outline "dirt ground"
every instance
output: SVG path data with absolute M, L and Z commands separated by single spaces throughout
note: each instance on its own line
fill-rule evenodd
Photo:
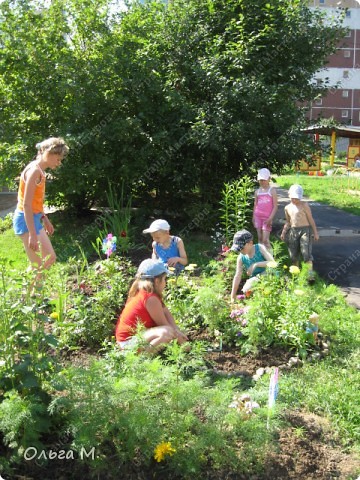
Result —
M 286 411 L 283 416 L 288 426 L 284 427 L 277 432 L 277 444 L 274 451 L 267 458 L 264 473 L 250 476 L 238 472 L 209 472 L 193 480 L 359 480 L 360 468 L 360 459 L 342 450 L 333 435 L 329 422 L 324 418 L 314 414 L 302 411 Z M 252 377 L 259 368 L 283 365 L 292 355 L 288 352 L 272 349 L 255 356 L 240 357 L 235 349 L 225 349 L 221 352 L 212 351 L 207 354 L 207 361 L 209 368 L 215 375 L 240 377 L 245 381 L 252 382 Z M 69 480 L 87 478 L 89 472 L 80 475 L 69 470 L 69 464 L 53 462 L 50 473 L 47 468 L 34 471 L 27 469 L 15 476 L 10 480 Z M 156 469 L 149 468 L 146 472 L 141 470 L 130 472 L 124 477 L 117 477 L 116 480 L 169 480 L 169 476 Z M 79 351 L 71 353 L 71 359 L 67 356 L 66 360 L 75 365 L 86 366 L 93 356 L 90 352 L 83 352 Z M 112 476 L 106 476 L 98 480 L 113 480 Z M 181 474 L 175 480 L 181 480 Z
M 285 413 L 285 419 L 290 425 L 286 428 L 278 431 L 278 444 L 276 453 L 271 454 L 267 460 L 265 473 L 247 478 L 241 475 L 225 477 L 234 480 L 352 480 L 360 479 L 360 459 L 355 456 L 342 451 L 341 447 L 337 444 L 331 430 L 329 422 L 324 418 L 317 415 L 300 411 L 290 411 Z M 288 362 L 291 353 L 273 349 L 254 356 L 240 357 L 235 350 L 230 349 L 222 352 L 212 352 L 208 354 L 208 358 L 211 363 L 216 374 L 230 376 L 240 376 L 244 379 L 251 379 L 258 369 L 273 366 L 278 366 Z M 220 480 L 215 477 L 210 478 Z

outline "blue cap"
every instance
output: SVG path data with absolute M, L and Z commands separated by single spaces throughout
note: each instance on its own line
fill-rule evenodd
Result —
M 143 279 L 150 279 L 158 276 L 164 273 L 170 274 L 169 270 L 166 267 L 164 263 L 160 260 L 146 259 L 139 265 L 137 273 L 137 277 Z

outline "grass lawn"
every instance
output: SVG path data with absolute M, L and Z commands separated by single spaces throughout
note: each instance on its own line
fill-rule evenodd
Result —
M 360 176 L 351 176 L 346 174 L 342 174 L 343 170 L 339 170 L 339 172 L 332 175 L 327 175 L 322 177 L 312 176 L 304 173 L 276 176 L 276 182 L 280 187 L 288 189 L 293 184 L 299 184 L 303 187 L 305 196 L 309 197 L 314 200 L 346 211 L 360 216 Z

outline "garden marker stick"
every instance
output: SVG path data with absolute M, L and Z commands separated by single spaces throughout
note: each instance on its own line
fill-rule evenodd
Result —
M 275 405 L 276 398 L 278 393 L 278 387 L 279 371 L 278 367 L 275 367 L 273 372 L 270 377 L 269 390 L 268 406 L 267 427 L 269 430 L 270 422 L 270 416 L 273 409 Z

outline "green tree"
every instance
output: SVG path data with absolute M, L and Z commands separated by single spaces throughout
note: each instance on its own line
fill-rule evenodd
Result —
M 116 186 L 123 182 L 134 198 L 151 198 L 161 206 L 191 207 L 195 200 L 211 203 L 218 200 L 223 183 L 245 172 L 251 174 L 260 166 L 268 166 L 274 172 L 306 154 L 309 148 L 308 138 L 300 133 L 305 114 L 299 104 L 318 96 L 319 87 L 310 82 L 312 77 L 335 47 L 338 38 L 344 34 L 340 19 L 325 20 L 322 13 L 309 9 L 305 1 L 265 0 L 174 0 L 167 4 L 160 1 L 131 4 L 127 11 L 114 13 L 110 8 L 111 0 L 53 0 L 46 9 L 38 2 L 4 0 L 0 5 L 1 32 L 0 83 L 1 107 L 0 174 L 9 184 L 33 154 L 35 141 L 51 135 L 64 135 L 73 149 L 49 186 L 49 202 L 82 209 L 107 198 L 105 194 L 109 179 Z

